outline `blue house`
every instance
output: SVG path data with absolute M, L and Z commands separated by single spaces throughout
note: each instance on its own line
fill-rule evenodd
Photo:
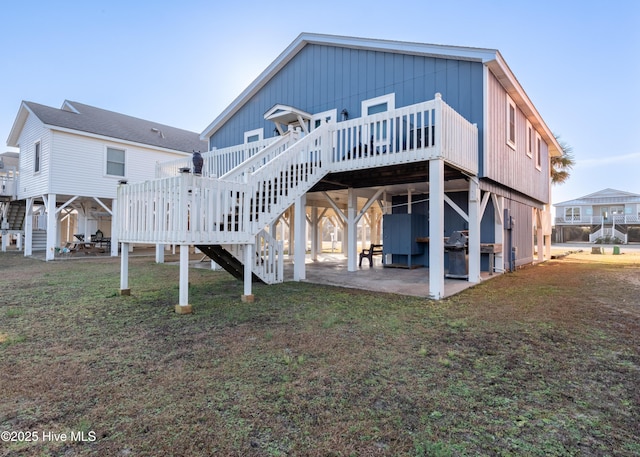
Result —
M 251 300 L 251 280 L 258 278 L 268 283 L 282 281 L 282 240 L 276 236 L 275 224 L 286 217 L 293 234 L 294 280 L 305 279 L 305 256 L 310 240 L 312 256 L 318 250 L 318 225 L 328 209 L 344 227 L 349 272 L 358 269 L 358 222 L 368 220 L 370 241 L 382 241 L 386 266 L 426 267 L 431 298 L 443 298 L 445 274 L 455 266 L 460 276 L 472 283 L 480 282 L 482 272 L 499 272 L 539 260 L 549 254 L 551 229 L 550 206 L 550 157 L 561 153 L 560 145 L 497 50 L 302 33 L 201 133 L 209 145 L 202 174 L 177 173 L 179 163 L 169 164 L 155 181 L 119 187 L 120 240 L 125 243 L 194 244 L 245 280 L 244 299 Z M 183 273 L 178 311 L 189 310 Z M 122 288 L 128 281 L 123 273 Z

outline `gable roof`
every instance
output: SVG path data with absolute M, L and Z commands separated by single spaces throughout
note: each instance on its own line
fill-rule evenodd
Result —
M 207 143 L 201 140 L 197 133 L 118 113 L 76 102 L 66 100 L 60 109 L 55 108 L 28 101 L 23 101 L 7 142 L 8 146 L 16 146 L 20 133 L 29 114 L 33 114 L 46 126 L 55 130 L 62 130 L 80 132 L 176 151 L 189 152 L 194 150 L 207 151 Z
M 608 188 L 576 199 L 554 204 L 554 206 L 590 206 L 604 204 L 615 204 L 636 203 L 640 203 L 640 195 L 628 192 Z
M 490 69 L 503 86 L 507 92 L 525 114 L 549 146 L 549 154 L 559 156 L 563 152 L 555 137 L 542 118 L 509 68 L 498 50 L 492 49 L 430 44 L 351 37 L 306 33 L 301 34 L 202 132 L 201 139 L 208 139 L 265 85 L 308 44 L 313 44 L 405 54 L 417 55 L 449 59 L 472 61 L 484 63 Z

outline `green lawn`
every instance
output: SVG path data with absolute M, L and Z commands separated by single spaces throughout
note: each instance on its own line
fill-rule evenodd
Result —
M 241 303 L 242 284 L 223 272 L 190 270 L 192 315 L 176 315 L 173 310 L 178 298 L 178 267 L 154 264 L 150 258 L 131 258 L 131 297 L 118 296 L 119 259 L 82 259 L 48 263 L 0 252 L 0 432 L 12 441 L 0 441 L 1 456 L 173 456 L 453 456 L 466 455 L 597 456 L 602 455 L 637 456 L 640 450 L 640 257 L 618 256 L 617 263 L 570 257 L 501 276 L 439 303 L 416 298 L 290 282 L 274 286 L 254 285 L 255 303 Z

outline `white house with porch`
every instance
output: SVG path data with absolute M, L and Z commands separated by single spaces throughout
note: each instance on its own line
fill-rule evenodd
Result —
M 556 230 L 556 241 L 561 242 L 579 241 L 598 242 L 613 242 L 626 244 L 630 242 L 640 242 L 640 195 L 624 191 L 607 188 L 591 194 L 575 199 L 555 204 L 556 210 L 555 226 Z
M 436 299 L 444 297 L 444 276 L 455 268 L 462 279 L 474 283 L 481 281 L 481 271 L 500 272 L 544 259 L 550 251 L 550 157 L 562 153 L 558 143 L 498 50 L 400 42 L 303 33 L 205 129 L 201 136 L 209 144 L 201 174 L 190 173 L 188 161 L 160 165 L 156 179 L 117 187 L 117 236 L 123 244 L 121 289 L 128 292 L 128 243 L 194 245 L 244 281 L 243 300 L 253 300 L 252 281 L 283 282 L 283 241 L 276 227 L 285 217 L 292 228 L 293 280 L 305 280 L 305 258 L 311 242 L 311 257 L 317 253 L 319 229 L 328 210 L 339 218 L 347 233 L 345 249 L 349 273 L 358 269 L 358 222 L 369 214 L 372 234 L 360 239 L 361 247 L 382 238 L 384 267 L 423 268 L 429 282 L 429 296 Z M 189 313 L 187 249 L 181 249 L 179 313 Z
M 7 142 L 8 146 L 19 148 L 19 173 L 9 174 L 2 181 L 8 195 L 3 204 L 3 222 L 9 231 L 15 223 L 16 230 L 24 240 L 24 253 L 26 257 L 37 250 L 44 250 L 46 260 L 54 260 L 56 249 L 74 240 L 75 234 L 89 241 L 91 236 L 99 231 L 110 241 L 111 255 L 118 256 L 116 221 L 113 217 L 117 185 L 121 181 L 139 182 L 155 177 L 156 163 L 183 157 L 191 157 L 194 150 L 204 150 L 207 146 L 196 133 L 121 114 L 72 101 L 65 101 L 59 109 L 24 100 L 21 105 Z

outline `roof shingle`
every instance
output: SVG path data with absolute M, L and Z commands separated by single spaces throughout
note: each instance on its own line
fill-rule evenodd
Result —
M 61 109 L 54 108 L 32 102 L 23 103 L 46 125 L 79 131 L 162 148 L 184 152 L 201 151 L 207 151 L 207 142 L 201 140 L 198 133 L 193 132 L 126 115 L 71 101 L 65 101 Z

